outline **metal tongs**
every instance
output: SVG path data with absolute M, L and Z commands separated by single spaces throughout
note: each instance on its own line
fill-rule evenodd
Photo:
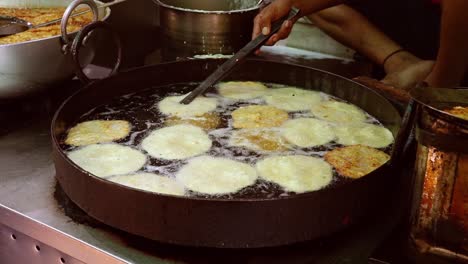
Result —
M 19 33 L 31 29 L 39 28 L 55 24 L 61 22 L 62 18 L 56 19 L 36 25 L 22 19 L 16 18 L 17 17 L 0 16 L 0 37 L 8 36 Z M 107 3 L 99 6 L 99 8 L 106 8 L 126 1 L 128 0 L 114 0 L 113 2 Z M 82 15 L 92 11 L 88 9 L 88 10 L 77 12 L 69 17 L 74 17 Z
M 261 46 L 275 33 L 279 31 L 284 21 L 289 20 L 294 18 L 299 15 L 300 10 L 292 6 L 291 12 L 286 16 L 276 21 L 272 24 L 270 33 L 267 35 L 260 34 L 258 37 L 251 41 L 222 65 L 205 80 L 195 89 L 182 100 L 179 102 L 182 104 L 190 104 L 195 98 L 204 93 L 204 92 L 230 73 L 245 60 L 248 55 L 252 53 Z

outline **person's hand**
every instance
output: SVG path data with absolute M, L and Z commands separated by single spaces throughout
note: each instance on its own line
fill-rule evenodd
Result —
M 253 30 L 252 39 L 256 38 L 259 34 L 269 35 L 271 28 L 271 23 L 287 15 L 290 11 L 292 7 L 292 0 L 277 0 L 267 6 L 255 17 Z M 288 20 L 284 22 L 280 30 L 269 38 L 265 45 L 274 45 L 278 40 L 284 39 L 288 37 L 291 31 L 293 25 L 297 20 L 296 18 L 294 21 Z
M 382 81 L 383 83 L 399 88 L 403 89 L 408 90 L 416 86 L 419 82 L 424 81 L 431 71 L 434 65 L 434 61 L 424 60 L 420 61 L 412 64 L 406 65 L 397 70 L 393 72 L 388 73 Z
M 434 65 L 434 61 L 428 60 L 423 60 L 419 58 L 407 51 L 401 51 L 392 56 L 388 59 L 384 65 L 384 67 L 386 74 L 385 78 L 381 81 L 386 84 L 398 88 L 408 90 L 416 86 L 420 82 L 425 80 L 432 70 Z

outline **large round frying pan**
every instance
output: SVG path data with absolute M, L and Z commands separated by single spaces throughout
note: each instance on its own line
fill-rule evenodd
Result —
M 91 216 L 108 225 L 141 236 L 163 242 L 182 245 L 212 247 L 241 248 L 274 246 L 309 240 L 335 232 L 357 222 L 371 213 L 373 208 L 382 204 L 390 189 L 391 183 L 396 176 L 390 162 L 381 167 L 363 178 L 313 192 L 277 198 L 261 199 L 215 199 L 171 196 L 135 190 L 94 176 L 74 165 L 61 148 L 58 142 L 67 130 L 71 126 L 85 113 L 97 106 L 108 103 L 115 97 L 143 90 L 152 87 L 177 83 L 202 81 L 221 64 L 224 60 L 190 60 L 192 61 L 173 62 L 131 70 L 103 80 L 92 83 L 66 100 L 56 113 L 52 125 L 53 154 L 58 182 L 70 199 Z M 307 67 L 281 63 L 257 60 L 248 60 L 228 78 L 235 80 L 251 80 L 287 84 L 325 92 L 346 100 L 360 106 L 379 120 L 396 135 L 402 118 L 391 103 L 377 93 L 357 83 L 330 73 Z

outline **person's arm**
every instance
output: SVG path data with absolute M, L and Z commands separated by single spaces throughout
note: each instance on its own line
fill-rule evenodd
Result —
M 339 5 L 313 14 L 309 16 L 313 23 L 326 33 L 341 43 L 352 48 L 369 59 L 376 64 L 383 66 L 387 75 L 383 81 L 385 83 L 399 88 L 408 89 L 426 78 L 431 70 L 433 65 L 433 61 L 423 61 L 407 51 L 393 53 L 403 48 L 382 32 L 362 15 L 347 5 Z M 385 64 L 382 62 L 386 59 Z
M 430 85 L 436 87 L 452 87 L 459 86 L 468 70 L 468 20 L 466 17 L 468 10 L 468 0 L 444 0 L 442 3 L 442 14 L 440 40 L 440 45 L 436 62 L 434 68 L 426 79 L 426 82 Z
M 345 45 L 352 48 L 373 62 L 378 65 L 382 65 L 386 57 L 395 51 L 402 49 L 402 47 L 389 38 L 357 11 L 346 5 L 340 5 L 335 7 L 329 8 L 313 14 L 309 16 L 312 22 L 323 31 L 336 40 Z M 407 55 L 411 58 L 415 56 L 410 56 L 401 52 L 390 58 L 386 63 L 386 71 L 392 71 L 405 59 L 403 55 Z
M 290 10 L 293 6 L 301 10 L 300 15 L 302 16 L 310 14 L 329 7 L 343 3 L 344 0 L 276 0 L 261 11 L 255 18 L 252 39 L 261 34 L 269 34 L 271 26 L 271 23 L 288 14 Z M 272 45 L 279 40 L 288 36 L 293 24 L 296 21 L 286 21 L 283 25 L 280 31 L 273 35 L 265 45 Z

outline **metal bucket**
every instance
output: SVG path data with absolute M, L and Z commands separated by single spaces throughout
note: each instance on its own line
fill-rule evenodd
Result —
M 253 21 L 259 9 L 257 4 L 258 0 L 186 0 L 154 0 L 159 6 L 160 25 L 163 33 L 163 53 L 168 57 L 190 57 L 201 54 L 233 54 L 247 43 L 251 38 L 253 25 Z
M 455 261 L 468 264 L 468 121 L 454 116 L 445 111 L 456 106 L 463 106 L 468 107 L 468 89 L 418 88 L 412 91 L 412 95 L 419 105 L 416 116 L 416 137 L 418 144 L 415 172 L 415 177 L 412 212 L 412 223 L 410 237 L 411 255 L 422 263 L 442 263 Z

